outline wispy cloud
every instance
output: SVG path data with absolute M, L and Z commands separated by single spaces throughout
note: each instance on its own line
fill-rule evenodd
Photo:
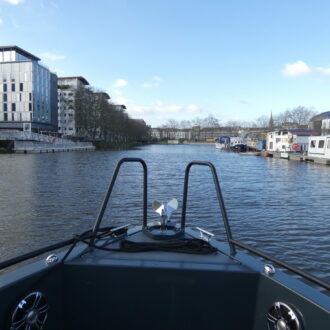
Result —
M 40 56 L 43 60 L 44 59 L 52 61 L 59 61 L 65 59 L 65 56 L 56 54 L 51 52 L 43 52 L 45 53 L 41 53 Z
M 16 5 L 20 4 L 24 2 L 24 0 L 0 0 L 0 1 L 8 3 L 12 5 Z
M 166 123 L 170 119 L 174 117 L 179 121 L 182 120 L 192 119 L 192 117 L 202 113 L 201 108 L 195 104 L 181 105 L 183 104 L 165 102 L 158 100 L 154 101 L 149 105 L 138 104 L 132 100 L 120 96 L 115 99 L 115 103 L 120 104 L 125 104 L 127 108 L 127 112 L 134 118 L 142 118 L 150 125 L 154 126 L 158 126 Z
M 191 113 L 195 113 L 200 111 L 200 109 L 197 105 L 193 104 L 191 104 L 186 107 L 187 112 Z
M 321 67 L 317 67 L 316 69 L 315 67 L 315 71 L 323 75 L 327 75 L 326 76 L 330 75 L 330 67 L 326 68 Z
M 249 102 L 243 99 L 236 99 L 235 102 L 243 105 L 249 105 Z
M 154 76 L 151 80 L 150 82 L 144 83 L 142 85 L 143 88 L 155 88 L 159 87 L 161 83 L 163 80 L 162 78 L 158 76 Z
M 300 60 L 297 61 L 297 62 L 286 64 L 282 72 L 284 76 L 298 76 L 307 75 L 311 73 L 312 73 L 312 69 L 304 62 Z
M 12 24 L 12 26 L 15 30 L 16 29 L 20 28 L 20 26 L 17 22 L 16 19 L 12 18 L 11 20 Z
M 282 73 L 284 76 L 291 77 L 303 76 L 313 74 L 319 74 L 327 76 L 330 76 L 330 67 L 312 67 L 300 60 L 296 61 L 296 62 L 288 64 L 285 65 L 283 71 L 282 69 Z
M 118 79 L 114 82 L 113 87 L 119 88 L 124 87 L 128 85 L 128 82 L 124 79 L 120 78 Z

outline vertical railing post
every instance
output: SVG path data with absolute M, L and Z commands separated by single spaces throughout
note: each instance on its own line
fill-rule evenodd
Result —
M 147 225 L 147 168 L 146 164 L 142 159 L 138 158 L 122 158 L 118 163 L 116 167 L 111 180 L 100 209 L 97 217 L 92 231 L 93 233 L 90 243 L 90 245 L 93 245 L 97 233 L 100 227 L 103 217 L 105 211 L 110 197 L 115 183 L 120 169 L 123 163 L 132 162 L 140 162 L 143 167 L 144 174 L 143 187 L 143 227 L 145 228 Z
M 235 245 L 232 242 L 232 235 L 224 202 L 216 170 L 213 164 L 209 162 L 193 161 L 188 164 L 185 171 L 184 185 L 183 198 L 182 212 L 181 221 L 181 230 L 184 230 L 186 221 L 186 212 L 188 192 L 189 174 L 191 167 L 194 165 L 208 166 L 211 170 L 216 191 L 218 201 L 222 216 L 223 220 L 228 243 L 230 248 L 230 254 L 233 255 L 236 253 Z

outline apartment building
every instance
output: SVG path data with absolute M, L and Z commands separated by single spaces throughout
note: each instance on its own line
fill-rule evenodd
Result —
M 73 77 L 59 77 L 58 80 L 58 132 L 65 136 L 73 136 L 77 135 L 77 129 L 75 119 L 75 112 L 74 107 L 75 94 L 78 89 L 89 85 L 88 81 L 84 77 L 80 76 L 75 76 Z
M 35 131 L 56 131 L 58 122 L 57 111 L 57 76 L 44 66 L 39 64 L 40 58 L 37 57 L 17 46 L 0 46 L 0 129 L 16 129 L 21 130 L 25 129 Z

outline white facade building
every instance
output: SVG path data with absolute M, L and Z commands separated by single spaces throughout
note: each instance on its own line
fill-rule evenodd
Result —
M 300 151 L 307 151 L 309 142 L 309 136 L 314 136 L 318 134 L 312 130 L 296 129 L 290 130 L 280 130 L 267 133 L 267 151 L 276 152 Z
M 75 113 L 74 106 L 75 94 L 78 89 L 85 86 L 89 85 L 88 81 L 84 78 L 80 76 L 74 77 L 62 77 L 58 78 L 58 132 L 65 136 L 73 136 L 77 134 L 77 129 L 75 119 Z
M 0 46 L 0 128 L 9 129 L 22 129 L 28 125 L 31 129 L 37 131 L 42 130 L 57 131 L 57 76 L 49 71 L 49 69 L 39 64 L 40 59 L 24 50 L 16 46 Z
M 328 119 L 323 119 L 322 121 L 322 125 L 321 127 L 322 131 L 330 131 L 330 118 Z
M 322 158 L 330 160 L 330 135 L 326 135 L 328 136 L 314 136 L 309 138 L 309 143 L 308 156 L 310 156 L 318 158 Z

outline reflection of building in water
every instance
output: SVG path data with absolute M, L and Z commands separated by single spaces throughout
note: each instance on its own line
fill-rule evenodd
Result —
M 23 129 L 24 122 L 35 131 L 42 130 L 49 130 L 53 131 L 57 130 L 57 78 L 56 74 L 50 72 L 48 68 L 39 64 L 40 59 L 24 50 L 16 46 L 0 46 L 0 128 L 13 129 Z

